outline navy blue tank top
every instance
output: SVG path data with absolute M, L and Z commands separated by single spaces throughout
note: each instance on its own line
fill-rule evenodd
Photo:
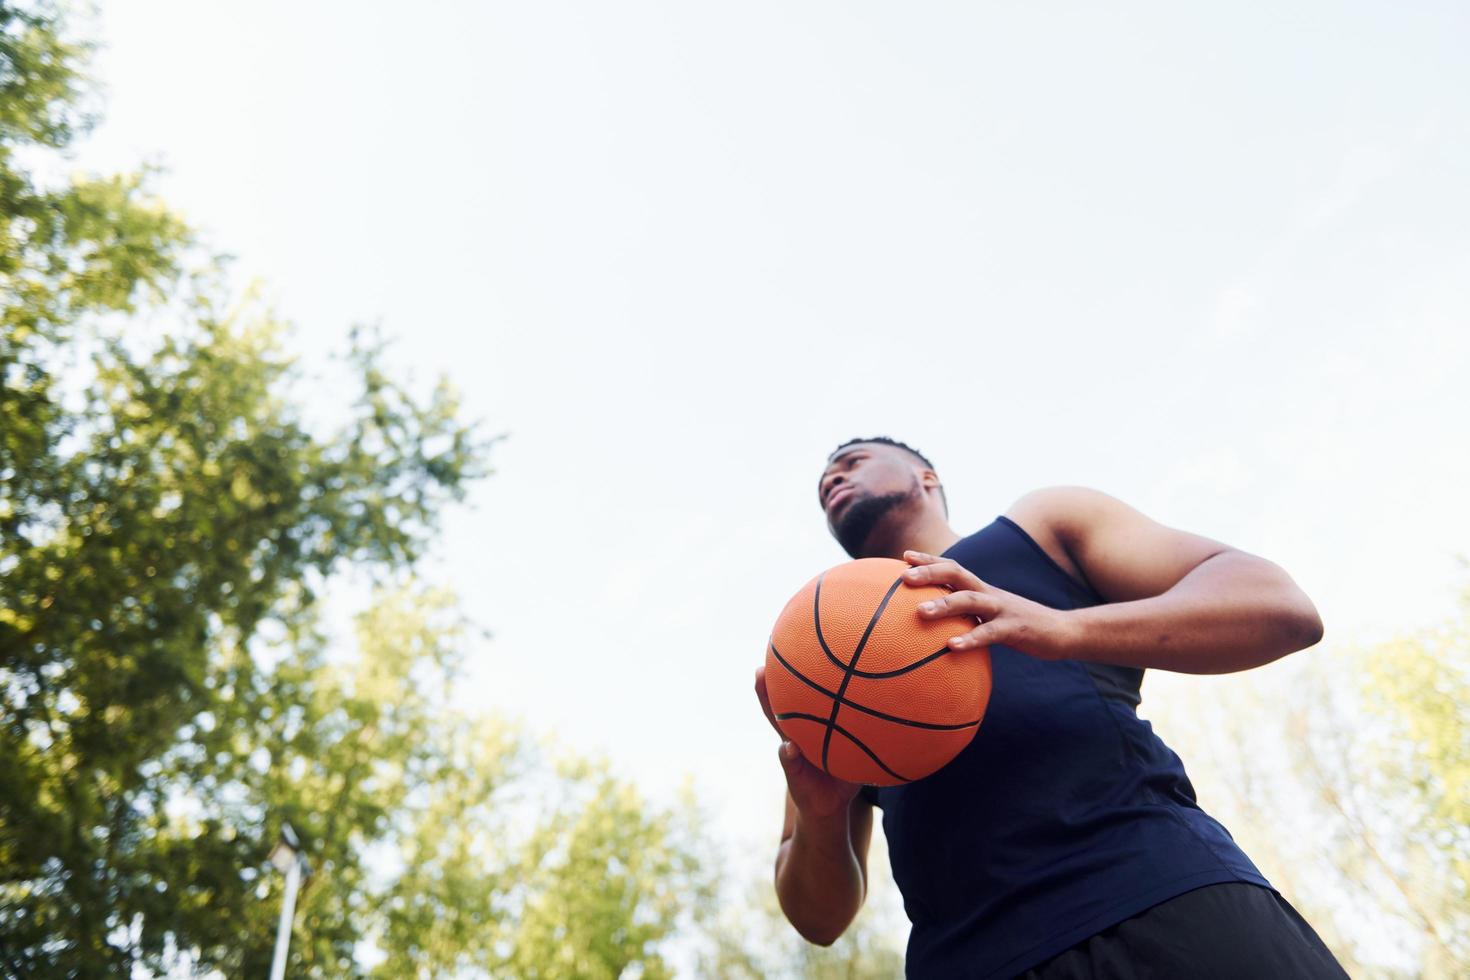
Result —
M 921 781 L 894 787 L 866 787 L 863 795 L 881 809 L 892 869 L 912 925 L 906 960 L 910 978 L 1002 978 L 1021 973 L 1108 927 L 1163 901 L 1204 885 L 1237 880 L 1271 887 L 1219 823 L 1202 811 L 1180 760 L 1136 713 L 1143 670 L 1073 661 L 1042 661 L 1001 645 L 991 646 L 993 689 L 983 722 L 970 745 L 945 767 Z M 1070 577 L 1018 524 L 1002 518 L 956 543 L 945 553 L 986 582 L 1054 608 L 1071 609 L 1103 603 L 1096 591 Z

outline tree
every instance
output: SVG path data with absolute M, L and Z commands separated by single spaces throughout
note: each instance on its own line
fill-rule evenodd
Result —
M 299 371 L 283 351 L 281 325 L 255 303 L 231 301 L 218 265 L 137 174 L 47 183 L 24 164 L 84 131 L 85 45 L 70 41 L 54 7 L 0 2 L 0 576 L 0 972 L 28 976 L 123 976 L 179 970 L 263 976 L 269 963 L 280 885 L 265 859 L 284 820 L 301 831 L 318 872 L 301 894 L 291 966 L 293 976 L 433 975 L 475 972 L 604 976 L 668 971 L 659 948 L 702 885 L 675 812 L 653 809 L 603 765 L 573 761 L 555 769 L 544 746 L 499 724 L 456 711 L 449 695 L 466 626 L 450 596 L 412 584 L 412 569 L 433 539 L 440 514 L 481 474 L 489 442 L 465 422 L 447 384 L 418 398 L 384 369 L 384 344 L 370 333 L 353 335 L 344 423 L 335 432 L 316 432 L 303 421 Z M 358 620 L 355 644 L 322 630 L 317 598 L 349 564 L 384 586 Z
M 748 980 L 887 980 L 904 975 L 905 952 L 904 942 L 908 929 L 881 836 L 876 836 L 868 862 L 868 891 L 862 909 L 840 938 L 827 948 L 804 941 L 783 915 L 769 874 L 742 886 L 732 879 L 723 882 L 733 897 L 710 910 L 702 924 L 701 975 Z M 710 865 L 720 864 L 713 856 Z
M 1165 714 L 1170 740 L 1185 756 L 1206 808 L 1220 816 L 1270 878 L 1309 919 L 1354 976 L 1449 978 L 1470 972 L 1470 648 L 1470 595 L 1467 591 L 1454 617 L 1439 626 L 1363 647 L 1312 653 L 1310 662 L 1274 675 L 1274 682 L 1246 679 L 1189 697 Z

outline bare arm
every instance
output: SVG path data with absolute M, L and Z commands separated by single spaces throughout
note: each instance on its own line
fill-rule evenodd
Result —
M 831 945 L 845 930 L 860 909 L 866 894 L 866 865 L 872 829 L 872 807 L 858 795 L 859 786 L 837 780 L 805 760 L 794 743 L 783 739 L 778 755 L 788 784 L 782 833 L 775 864 L 775 887 L 780 905 L 787 918 L 806 940 L 821 945 Z M 755 689 L 765 714 L 780 733 L 769 705 L 762 666 L 757 672 Z
M 1324 630 L 1314 607 L 1284 571 L 1272 563 L 1233 549 L 1205 560 L 1160 596 L 1120 603 L 1112 603 L 1076 611 L 1074 623 L 1081 639 L 1076 648 L 1078 658 L 1098 662 L 1199 674 L 1234 672 L 1260 666 L 1320 642 Z
M 866 895 L 866 863 L 872 828 L 872 806 L 858 796 L 832 815 L 802 814 L 788 792 L 781 840 L 775 864 L 776 890 L 781 907 L 798 932 L 809 941 L 826 947 L 841 935 L 859 912 Z
M 1313 603 L 1284 570 L 1271 562 L 1204 537 L 1166 527 L 1106 494 L 1084 488 L 1062 487 L 1034 492 L 1012 507 L 1012 519 L 1023 526 L 1036 525 L 1041 535 L 1053 535 L 1086 579 L 1109 603 L 1071 612 L 1075 659 L 1194 673 L 1223 673 L 1253 668 L 1319 642 L 1324 628 Z
M 978 616 L 981 624 L 949 640 L 952 650 L 999 643 L 1043 659 L 1072 659 L 1193 673 L 1223 673 L 1256 667 L 1319 642 L 1323 626 L 1313 603 L 1282 569 L 1269 561 L 1202 537 L 1163 526 L 1113 498 L 1091 489 L 1064 487 L 1037 491 L 1019 500 L 1007 515 L 1025 530 L 1067 571 L 1087 580 L 1107 603 L 1074 611 L 1054 609 L 988 584 L 951 560 L 909 551 L 904 556 L 913 566 L 905 575 L 910 584 L 941 583 L 957 591 L 919 607 L 920 616 L 938 618 L 961 615 Z

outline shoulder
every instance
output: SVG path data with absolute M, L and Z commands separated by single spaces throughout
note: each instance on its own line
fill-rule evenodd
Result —
M 1019 525 L 1034 537 L 1040 535 L 1054 538 L 1061 542 L 1074 537 L 1094 521 L 1121 510 L 1131 510 L 1122 501 L 1096 489 L 1080 486 L 1054 486 L 1032 490 L 1017 500 L 1005 511 L 1005 516 Z
M 1032 490 L 1015 501 L 1005 512 L 1004 516 L 1019 526 L 1052 558 L 1065 570 L 1076 578 L 1086 578 L 1071 554 L 1070 546 L 1081 530 L 1111 509 L 1126 506 L 1115 498 L 1095 489 L 1079 486 L 1052 486 Z
M 1056 486 L 1033 491 L 1019 498 L 1004 515 L 1022 528 L 1065 569 L 1077 572 L 1109 601 L 1123 601 L 1161 594 L 1200 563 L 1231 548 L 1221 542 L 1163 525 L 1116 498 L 1095 489 L 1076 486 Z

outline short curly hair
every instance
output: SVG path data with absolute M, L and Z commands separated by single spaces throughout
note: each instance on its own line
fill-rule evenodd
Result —
M 874 443 L 891 446 L 903 450 L 919 460 L 928 468 L 937 472 L 937 467 L 921 452 L 905 443 L 887 436 L 875 436 L 864 438 L 853 438 L 841 444 L 829 453 L 828 460 L 843 450 L 853 445 Z M 947 497 L 941 482 L 938 488 L 946 516 L 948 515 Z

